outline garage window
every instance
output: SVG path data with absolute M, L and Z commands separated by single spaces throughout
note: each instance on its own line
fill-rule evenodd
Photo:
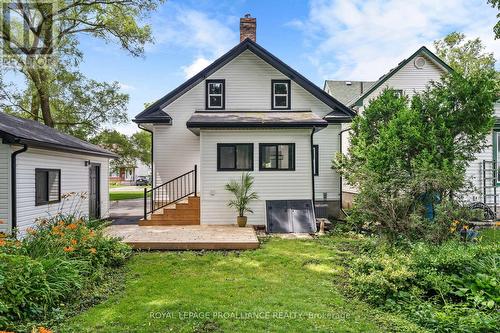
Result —
M 259 170 L 263 171 L 268 170 L 291 171 L 295 170 L 295 144 L 291 143 L 285 144 L 277 144 L 263 143 L 259 145 L 260 155 L 260 165 Z
M 61 188 L 60 179 L 61 169 L 41 169 L 37 168 L 35 171 L 35 206 L 42 205 L 60 202 L 61 194 Z
M 253 143 L 234 144 L 220 143 L 217 146 L 217 171 L 253 171 Z

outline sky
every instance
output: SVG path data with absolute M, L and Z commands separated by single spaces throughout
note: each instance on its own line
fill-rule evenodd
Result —
M 489 52 L 493 52 L 498 61 L 500 54 L 500 40 L 495 41 L 492 29 L 497 20 L 495 10 L 488 5 L 486 0 L 300 0 L 169 0 L 143 21 L 151 25 L 155 43 L 146 45 L 144 57 L 134 58 L 115 44 L 88 37 L 82 37 L 80 46 L 85 56 L 80 69 L 90 78 L 105 81 L 118 81 L 123 92 L 130 94 L 128 113 L 130 120 L 144 109 L 144 103 L 154 102 L 208 65 L 239 42 L 239 18 L 248 13 L 257 19 L 257 42 L 262 46 L 322 88 L 325 79 L 348 80 L 376 80 L 423 45 L 433 50 L 433 41 L 442 38 L 452 31 L 464 32 L 469 38 L 481 38 Z M 131 122 L 125 125 L 111 126 L 126 134 L 131 134 L 139 129 Z

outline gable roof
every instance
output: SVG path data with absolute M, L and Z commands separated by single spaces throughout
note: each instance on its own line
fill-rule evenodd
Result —
M 358 97 L 371 87 L 376 81 L 361 81 L 339 80 L 325 80 L 325 84 L 324 89 L 328 88 L 330 94 L 335 98 L 346 105 L 349 102 L 355 98 Z
M 352 118 L 355 114 L 352 110 L 334 98 L 296 71 L 258 44 L 247 38 L 212 63 L 203 70 L 155 102 L 137 115 L 133 121 L 137 123 L 143 123 L 151 119 L 152 114 L 158 114 L 158 110 L 165 115 L 161 118 L 165 120 L 172 118 L 167 114 L 161 110 L 225 65 L 246 50 L 249 50 L 288 77 L 314 96 L 333 109 L 346 115 L 346 117 Z
M 365 98 L 370 95 L 373 91 L 379 87 L 403 67 L 407 64 L 415 57 L 420 54 L 423 54 L 429 57 L 445 70 L 449 72 L 453 71 L 453 69 L 436 55 L 424 46 L 421 47 L 409 57 L 400 62 L 397 67 L 392 69 L 381 77 L 371 87 L 371 88 L 349 103 L 349 106 L 359 105 L 363 100 Z
M 93 155 L 97 155 L 112 158 L 118 157 L 117 155 L 105 149 L 77 138 L 60 132 L 55 129 L 32 120 L 20 118 L 0 112 L 0 138 L 2 138 L 4 143 L 11 144 L 25 144 L 32 147 L 42 148 L 52 150 L 59 150 L 79 153 Z

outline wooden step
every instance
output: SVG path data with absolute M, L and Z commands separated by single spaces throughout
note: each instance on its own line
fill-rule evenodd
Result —
M 189 197 L 181 201 L 158 210 L 151 214 L 147 220 L 141 220 L 138 224 L 142 226 L 153 225 L 200 225 L 200 197 Z

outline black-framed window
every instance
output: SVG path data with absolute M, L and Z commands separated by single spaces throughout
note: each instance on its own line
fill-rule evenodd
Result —
M 48 169 L 36 168 L 35 171 L 35 206 L 42 205 L 60 202 L 61 198 L 61 169 Z
M 253 171 L 254 167 L 253 158 L 254 149 L 253 143 L 218 143 L 217 146 L 217 171 Z
M 314 176 L 318 176 L 319 174 L 319 145 L 313 145 L 313 166 Z
M 275 144 L 271 143 L 260 143 L 259 146 L 259 170 L 276 170 L 291 171 L 295 170 L 295 143 L 279 143 Z
M 221 79 L 219 80 L 206 80 L 206 109 L 214 109 L 223 110 L 225 107 L 225 80 Z
M 397 97 L 401 97 L 404 96 L 404 91 L 401 89 L 396 89 L 394 90 L 397 96 Z
M 290 80 L 271 80 L 272 86 L 272 99 L 271 103 L 272 109 L 290 109 L 291 95 L 290 91 L 291 85 Z

